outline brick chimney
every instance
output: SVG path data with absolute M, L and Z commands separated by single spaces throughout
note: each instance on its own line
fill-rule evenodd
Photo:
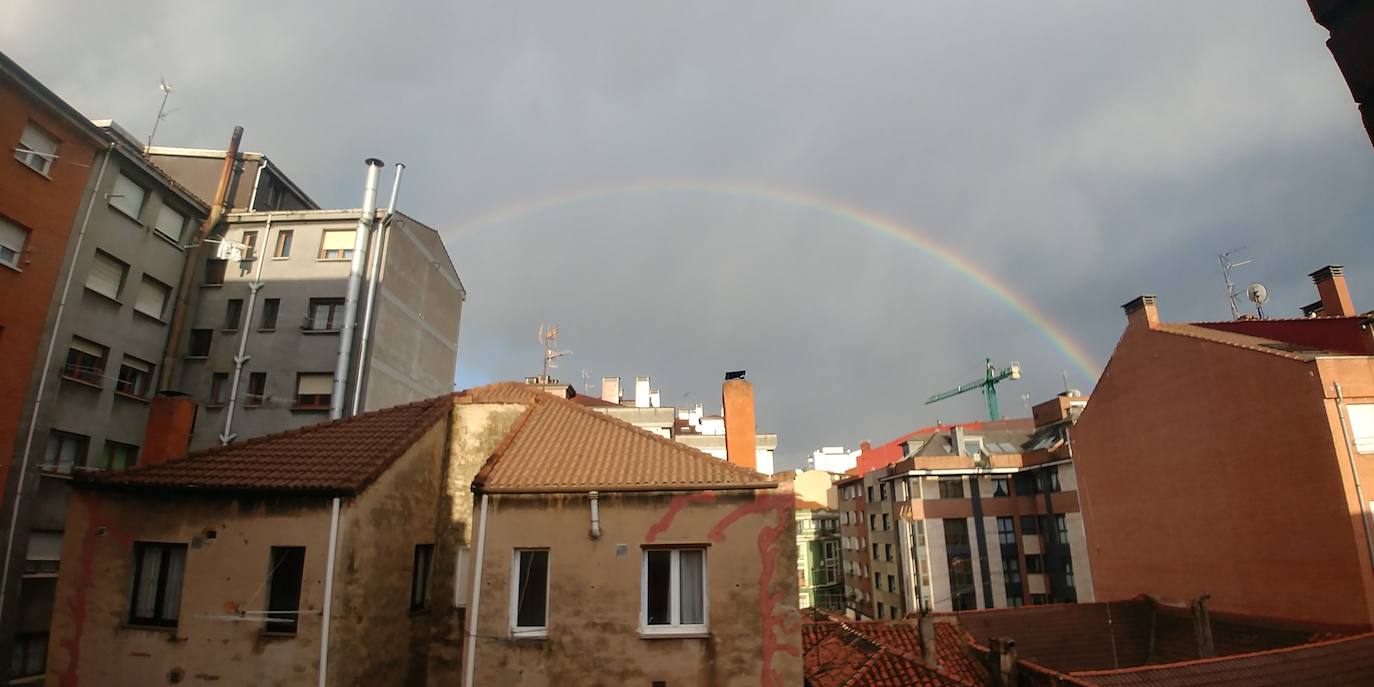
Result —
M 1339 265 L 1328 265 L 1314 272 L 1310 275 L 1317 288 L 1322 306 L 1320 315 L 1330 317 L 1344 317 L 1351 316 L 1356 314 L 1343 273 L 1343 267 Z
M 601 399 L 611 403 L 618 404 L 621 402 L 620 377 L 602 377 Z
M 757 469 L 756 460 L 756 429 L 754 395 L 752 384 L 741 377 L 725 380 L 723 387 L 723 407 L 727 461 L 753 470 Z
M 861 453 L 866 453 L 871 451 L 871 441 L 865 440 L 860 442 L 860 449 Z
M 1126 314 L 1128 322 L 1128 327 L 1144 326 L 1153 329 L 1157 328 L 1159 321 L 1157 306 L 1157 297 L 1153 295 L 1142 295 L 1123 305 L 1122 308 Z
M 192 397 L 175 392 L 164 391 L 156 395 L 150 402 L 143 446 L 140 451 L 139 464 L 144 465 L 160 464 L 186 455 L 194 428 L 198 405 Z

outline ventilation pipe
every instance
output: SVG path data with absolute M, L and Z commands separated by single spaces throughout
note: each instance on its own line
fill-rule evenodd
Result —
M 599 493 L 595 491 L 589 493 L 591 518 L 590 537 L 594 540 L 599 540 L 602 536 L 602 532 L 599 515 Z
M 355 376 L 352 409 L 350 415 L 356 415 L 362 406 L 361 402 L 367 356 L 371 334 L 371 322 L 374 309 L 381 264 L 384 256 L 383 251 L 389 231 L 396 205 L 401 178 L 405 168 L 404 163 L 397 163 L 393 185 L 385 217 L 377 228 L 373 259 L 368 282 L 368 289 L 364 311 L 356 376 Z
M 354 248 L 347 285 L 344 309 L 344 320 L 340 335 L 338 354 L 331 393 L 330 420 L 340 419 L 343 415 L 352 348 L 353 334 L 357 324 L 358 303 L 372 227 L 376 219 L 376 199 L 381 168 L 385 165 L 381 160 L 370 158 L 365 161 L 367 168 L 363 205 L 356 231 Z

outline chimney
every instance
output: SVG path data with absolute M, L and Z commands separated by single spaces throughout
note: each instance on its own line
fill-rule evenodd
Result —
M 865 440 L 860 443 L 860 452 L 865 453 L 871 451 L 871 445 L 870 441 Z
M 999 637 L 990 639 L 988 644 L 990 649 L 989 659 L 991 663 L 988 667 L 992 685 L 999 687 L 1015 687 L 1018 683 L 1017 666 L 1018 660 L 1016 644 L 1012 638 Z
M 743 379 L 743 372 L 728 374 L 723 386 L 723 410 L 725 429 L 727 461 L 754 470 L 756 466 L 756 432 L 754 394 L 751 383 Z
M 661 407 L 661 395 L 660 390 L 655 389 L 650 391 L 650 407 L 655 408 Z
M 964 428 L 956 425 L 952 429 L 950 440 L 953 444 L 953 451 L 954 455 L 965 455 L 964 448 L 965 431 Z
M 1320 314 L 1324 316 L 1335 317 L 1348 317 L 1356 314 L 1341 265 L 1328 265 L 1314 272 L 1310 275 L 1317 288 L 1322 306 Z
M 1151 329 L 1157 328 L 1159 321 L 1157 306 L 1157 297 L 1153 295 L 1142 295 L 1122 306 L 1126 314 L 1128 322 L 1128 327 L 1145 326 Z
M 620 378 L 616 377 L 602 377 L 601 399 L 610 403 L 619 404 L 621 401 Z
M 939 666 L 936 637 L 933 617 L 928 613 L 922 613 L 919 622 L 919 636 L 923 661 L 930 667 L 938 670 Z
M 651 407 L 650 400 L 651 391 L 650 386 L 650 378 L 646 376 L 636 376 L 634 402 L 636 408 L 646 408 Z
M 150 401 L 143 445 L 137 462 L 142 465 L 157 465 L 186 455 L 194 428 L 198 405 L 191 396 L 172 391 L 162 391 Z

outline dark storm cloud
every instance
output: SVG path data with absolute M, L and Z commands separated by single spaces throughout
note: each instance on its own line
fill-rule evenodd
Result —
M 408 163 L 402 206 L 443 231 L 470 294 L 462 329 L 459 381 L 471 383 L 537 373 L 539 324 L 562 325 L 563 379 L 651 374 L 669 402 L 718 404 L 721 371 L 746 367 L 759 390 L 760 428 L 780 433 L 784 466 L 818 445 L 886 440 L 926 421 L 972 419 L 984 411 L 976 394 L 929 408 L 920 403 L 930 393 L 978 375 L 983 357 L 1022 361 L 1026 379 L 1004 387 L 1002 406 L 1010 412 L 1059 390 L 1064 368 L 1075 387 L 1093 384 L 1041 332 L 957 271 L 906 244 L 823 213 L 749 197 L 689 191 L 619 194 L 559 205 L 474 227 L 472 219 L 570 190 L 671 178 L 734 180 L 835 199 L 911 227 L 996 275 L 1104 362 L 1124 323 L 1117 306 L 1141 292 L 1158 293 L 1166 319 L 1210 319 L 1226 315 L 1214 254 L 1244 245 L 1256 262 L 1239 276 L 1271 287 L 1270 313 L 1290 314 L 1316 297 L 1304 274 L 1329 261 L 1346 263 L 1358 304 L 1374 304 L 1373 153 L 1319 28 L 1295 2 L 1009 3 L 973 7 L 962 3 L 437 3 L 381 9 L 374 3 L 139 4 L 21 2 L 0 9 L 4 49 L 83 111 L 145 134 L 157 107 L 159 73 L 176 87 L 160 143 L 220 147 L 233 124 L 244 124 L 248 148 L 265 151 L 326 205 L 357 206 L 364 156 Z

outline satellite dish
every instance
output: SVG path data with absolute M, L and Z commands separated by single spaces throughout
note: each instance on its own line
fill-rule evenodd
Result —
M 1247 289 L 1247 296 L 1249 300 L 1257 305 L 1261 305 L 1267 302 L 1268 298 L 1267 290 L 1261 283 L 1252 283 Z

